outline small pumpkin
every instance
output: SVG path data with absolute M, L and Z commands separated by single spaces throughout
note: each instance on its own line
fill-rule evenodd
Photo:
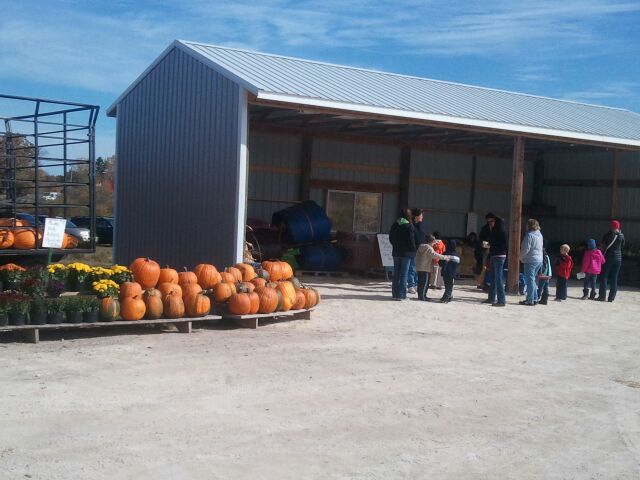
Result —
M 183 292 L 181 286 L 176 283 L 165 282 L 158 284 L 157 288 L 160 292 L 162 301 L 171 293 L 175 294 L 182 297 Z
M 119 298 L 121 301 L 125 298 L 134 297 L 142 297 L 142 288 L 140 284 L 136 282 L 125 282 L 120 285 L 119 294 Z
M 199 264 L 194 268 L 194 272 L 197 278 L 198 284 L 204 289 L 210 289 L 222 280 L 220 274 L 215 266 L 210 264 Z
M 262 278 L 257 277 L 250 281 L 256 288 L 263 287 L 267 284 L 266 280 Z
M 198 282 L 197 276 L 194 272 L 188 271 L 186 267 L 184 267 L 184 271 L 180 272 L 178 275 L 179 277 L 178 282 L 180 286 L 183 286 L 190 283 L 197 284 Z
M 236 288 L 237 292 L 242 293 L 249 293 L 254 291 L 255 289 L 255 285 L 249 282 L 240 282 L 236 284 Z
M 292 278 L 294 276 L 292 267 L 291 266 L 288 262 L 281 262 L 282 278 L 284 280 L 288 280 Z
M 185 311 L 185 306 L 182 298 L 174 293 L 172 293 L 165 298 L 163 302 L 164 316 L 170 319 L 180 318 L 184 317 Z
M 250 313 L 251 307 L 251 302 L 249 294 L 242 293 L 238 293 L 231 296 L 228 302 L 228 308 L 230 313 L 237 315 L 246 315 Z
M 263 268 L 260 268 L 255 270 L 257 277 L 265 280 L 268 282 L 270 279 L 269 272 Z
M 261 292 L 256 294 L 259 296 L 259 307 L 258 312 L 262 314 L 266 314 L 275 312 L 278 306 L 279 299 L 276 290 L 269 288 L 265 287 L 261 287 Z
M 287 281 L 279 283 L 276 289 L 281 292 L 283 298 L 281 310 L 283 311 L 287 311 L 291 309 L 296 300 L 296 294 L 292 284 Z
M 232 274 L 228 272 L 221 272 L 220 274 L 221 278 L 221 282 L 235 284 L 237 281 L 236 277 Z
M 297 310 L 304 309 L 306 304 L 306 298 L 303 292 L 299 289 L 297 290 L 296 291 L 296 299 L 292 307 L 293 310 Z
M 99 315 L 100 320 L 106 322 L 116 321 L 118 319 L 120 311 L 120 304 L 118 300 L 112 297 L 105 297 L 100 300 Z
M 10 230 L 6 229 L 2 229 L 1 231 L 0 229 L 0 249 L 7 249 L 12 247 L 14 242 L 14 236 L 12 232 Z
M 213 294 L 216 301 L 220 303 L 225 302 L 233 295 L 236 293 L 235 286 L 231 283 L 221 282 L 214 286 L 213 290 Z
M 158 283 L 161 268 L 158 263 L 148 257 L 146 258 L 141 257 L 134 260 L 129 267 L 133 275 L 133 279 L 140 284 L 143 289 L 147 289 L 154 288 Z
M 158 280 L 158 284 L 165 283 L 170 283 L 177 284 L 179 280 L 178 273 L 175 269 L 171 268 L 167 265 L 164 268 L 160 269 L 160 274 Z
M 202 317 L 209 314 L 211 307 L 211 301 L 203 291 L 202 291 L 192 296 L 184 299 L 185 310 L 188 317 Z
M 318 304 L 320 300 L 320 296 L 318 292 L 314 288 L 306 287 L 301 290 L 305 296 L 306 300 L 305 304 L 305 308 L 310 308 L 314 307 Z
M 162 293 L 157 289 L 147 289 L 143 294 L 143 300 L 145 304 L 146 310 L 144 318 L 149 319 L 157 319 L 162 318 L 163 312 L 163 308 Z
M 134 296 L 130 297 L 126 297 L 121 300 L 120 310 L 120 314 L 123 319 L 129 321 L 134 321 L 139 320 L 143 318 L 146 312 L 146 307 L 144 301 L 138 296 Z
M 235 268 L 239 269 L 242 273 L 242 281 L 246 282 L 250 281 L 256 277 L 256 273 L 253 267 L 250 265 L 246 263 L 240 263 L 235 265 Z
M 65 233 L 63 237 L 63 242 L 61 248 L 64 249 L 71 249 L 76 248 L 79 244 L 79 242 L 77 238 L 71 235 Z
M 242 282 L 243 280 L 242 272 L 237 268 L 235 267 L 227 267 L 226 272 L 232 274 L 235 280 L 235 282 Z

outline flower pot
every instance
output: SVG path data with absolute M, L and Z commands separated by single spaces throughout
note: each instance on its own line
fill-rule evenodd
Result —
M 66 318 L 65 319 L 65 314 L 62 312 L 54 312 L 48 314 L 47 321 L 48 324 L 59 324 L 64 322 Z
M 18 290 L 20 283 L 19 281 L 5 281 L 3 287 L 5 291 L 12 290 L 16 291 L 17 290 Z
M 81 323 L 83 322 L 83 316 L 82 312 L 67 312 L 66 315 L 66 322 L 74 324 Z
M 86 323 L 94 323 L 99 321 L 99 312 L 97 311 L 91 311 L 87 312 L 83 312 L 83 322 Z
M 29 323 L 32 325 L 42 325 L 46 324 L 47 319 L 47 315 L 46 311 L 37 311 L 31 310 L 30 312 L 29 319 L 30 317 Z
M 7 326 L 9 321 L 8 316 L 8 315 L 3 313 L 1 314 L 0 315 L 0 327 L 3 326 Z
M 22 313 L 16 313 L 14 312 L 9 314 L 9 325 L 16 326 L 25 325 L 26 319 L 26 314 Z

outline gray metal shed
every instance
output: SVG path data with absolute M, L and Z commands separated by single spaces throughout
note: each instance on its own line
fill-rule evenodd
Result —
M 633 216 L 640 206 L 640 161 L 640 115 L 629 111 L 452 83 L 175 40 L 109 108 L 107 114 L 117 117 L 117 153 L 118 157 L 115 256 L 120 263 L 145 254 L 176 266 L 211 261 L 223 266 L 241 259 L 247 211 L 267 221 L 275 210 L 310 197 L 325 204 L 327 191 L 373 191 L 381 194 L 381 231 L 385 231 L 400 205 L 425 207 L 431 220 L 446 234 L 457 235 L 466 230 L 470 212 L 498 211 L 511 218 L 512 251 L 517 251 L 522 203 L 553 226 L 548 234 L 600 230 L 602 221 L 624 210 L 623 218 L 640 238 L 640 218 Z M 579 211 L 586 205 L 575 198 L 594 198 L 598 198 L 596 213 Z M 622 179 L 622 170 L 632 176 Z

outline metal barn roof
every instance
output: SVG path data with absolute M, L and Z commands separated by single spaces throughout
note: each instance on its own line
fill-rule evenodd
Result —
M 261 100 L 412 119 L 519 133 L 640 147 L 640 115 L 627 110 L 586 104 L 505 91 L 313 61 L 177 40 L 120 96 L 108 110 L 109 115 L 115 115 L 115 105 L 173 48 L 181 49 L 243 86 Z

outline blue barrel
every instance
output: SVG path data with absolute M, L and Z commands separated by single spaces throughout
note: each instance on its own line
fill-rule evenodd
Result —
M 340 250 L 331 245 L 314 245 L 305 247 L 301 250 L 300 263 L 303 270 L 320 271 L 336 271 L 340 269 L 342 260 L 342 254 Z
M 286 230 L 285 239 L 294 244 L 301 244 L 325 241 L 329 239 L 331 230 L 331 223 L 324 209 L 313 201 L 306 201 L 302 203 L 274 213 L 272 217 L 272 223 L 277 226 L 286 226 Z

